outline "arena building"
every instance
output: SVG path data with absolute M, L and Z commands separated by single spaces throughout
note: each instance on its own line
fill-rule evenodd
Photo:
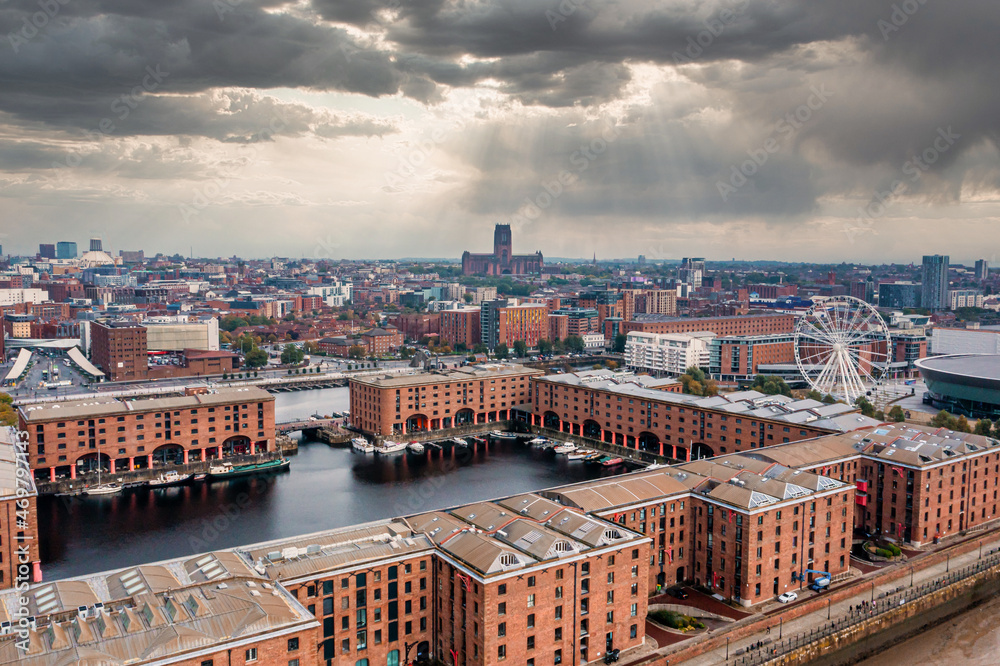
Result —
M 924 380 L 928 389 L 924 396 L 924 402 L 953 413 L 978 418 L 1000 419 L 1000 355 L 987 354 L 937 356 L 919 359 L 914 364 Z

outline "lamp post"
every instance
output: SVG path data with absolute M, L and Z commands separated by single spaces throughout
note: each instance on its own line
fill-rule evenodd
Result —
M 831 618 L 831 613 L 832 599 L 828 597 L 828 620 L 832 619 Z
M 783 617 L 779 617 L 779 641 L 780 641 L 782 637 L 783 621 Z
M 872 604 L 874 603 L 874 599 L 875 585 L 874 581 L 872 581 L 871 600 Z
M 914 583 L 914 569 L 913 565 L 910 565 L 911 573 L 910 587 L 912 588 Z
M 407 666 L 410 664 L 409 657 L 410 650 L 414 647 L 418 645 L 418 641 L 415 641 L 411 643 L 404 643 L 405 650 L 404 657 L 404 664 Z
M 947 556 L 946 565 L 946 573 L 950 572 L 950 552 Z
M 729 658 L 729 654 L 730 638 L 731 637 L 727 636 L 726 641 L 726 661 L 728 662 Z

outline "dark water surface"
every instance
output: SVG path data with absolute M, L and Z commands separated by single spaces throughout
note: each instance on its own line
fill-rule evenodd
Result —
M 38 506 L 43 574 L 49 580 L 338 527 L 589 479 L 614 472 L 514 443 L 494 443 L 467 449 L 428 450 L 419 456 L 409 453 L 384 458 L 331 447 L 319 442 L 302 442 L 289 472 L 272 477 L 239 479 L 156 490 L 127 491 L 117 496 L 89 498 L 40 497 Z M 346 409 L 346 388 L 278 394 L 278 421 Z

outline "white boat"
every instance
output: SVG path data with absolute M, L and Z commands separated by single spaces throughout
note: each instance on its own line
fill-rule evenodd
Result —
M 553 451 L 557 454 L 568 454 L 574 452 L 577 448 L 575 444 L 571 442 L 565 442 L 567 443 L 560 444 L 554 447 Z
M 376 446 L 374 449 L 375 453 L 383 455 L 389 455 L 404 452 L 407 448 L 407 444 L 404 442 L 397 442 L 389 440 L 384 440 L 381 446 Z
M 424 445 L 419 442 L 412 442 L 407 447 L 411 453 L 420 454 L 424 453 L 425 449 Z
M 527 442 L 530 445 L 537 446 L 541 446 L 546 444 L 548 440 L 542 437 L 537 437 Z
M 468 446 L 468 442 L 464 439 L 458 437 L 454 437 L 451 441 L 456 445 L 462 447 L 466 447 Z
M 645 470 L 646 471 L 654 470 L 664 468 L 669 466 L 667 465 L 658 463 L 654 463 L 646 467 Z
M 362 437 L 358 437 L 351 440 L 352 446 L 353 449 L 362 453 L 371 453 L 375 451 L 375 446 L 366 439 Z
M 94 496 L 116 494 L 122 492 L 123 486 L 119 483 L 106 483 L 86 488 L 83 492 L 85 495 Z
M 171 470 L 160 474 L 158 478 L 153 479 L 148 482 L 149 487 L 154 488 L 159 488 L 173 486 L 182 484 L 186 482 L 191 478 L 190 474 L 182 475 L 176 471 Z
M 515 433 L 495 430 L 490 432 L 490 437 L 497 439 L 512 440 L 517 440 L 517 434 Z
M 582 460 L 594 454 L 595 452 L 594 450 L 586 449 L 576 449 L 568 454 L 568 460 Z

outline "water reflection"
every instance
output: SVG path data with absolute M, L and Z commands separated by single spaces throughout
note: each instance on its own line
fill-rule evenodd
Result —
M 287 473 L 261 478 L 244 478 L 168 488 L 128 490 L 117 496 L 73 498 L 49 497 L 39 499 L 39 524 L 44 576 L 51 579 L 202 552 L 206 550 L 295 535 L 409 513 L 444 507 L 623 472 L 586 464 L 516 443 L 479 443 L 466 449 L 450 446 L 416 455 L 408 452 L 387 457 L 362 454 L 313 442 L 302 444 Z

